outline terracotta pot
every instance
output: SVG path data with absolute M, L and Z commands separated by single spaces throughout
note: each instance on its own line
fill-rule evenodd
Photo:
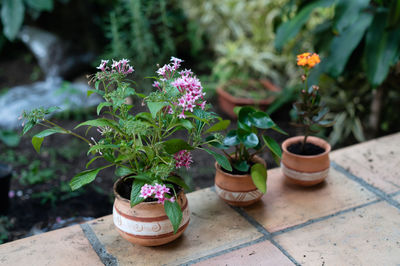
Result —
M 258 201 L 264 195 L 261 191 L 257 189 L 253 182 L 250 174 L 242 175 L 233 175 L 226 172 L 221 169 L 220 165 L 216 161 L 215 166 L 216 170 L 215 181 L 215 188 L 217 193 L 220 198 L 229 204 L 233 206 L 248 206 Z M 255 155 L 254 162 L 261 163 L 266 167 L 266 162 L 261 158 Z
M 177 197 L 177 201 L 181 207 L 183 214 L 182 222 L 176 234 L 174 234 L 172 225 L 164 210 L 164 206 L 156 202 L 143 202 L 131 208 L 129 200 L 121 196 L 117 191 L 118 184 L 122 181 L 123 177 L 114 184 L 114 193 L 116 197 L 114 202 L 113 213 L 113 220 L 117 230 L 123 238 L 132 243 L 144 246 L 156 246 L 165 244 L 170 242 L 181 236 L 189 224 L 190 216 L 187 199 L 182 189 Z
M 238 116 L 233 112 L 234 107 L 239 106 L 247 106 L 245 105 L 257 106 L 261 109 L 264 110 L 275 100 L 276 96 L 271 96 L 265 99 L 256 100 L 247 98 L 238 98 L 232 95 L 223 88 L 230 85 L 228 83 L 227 85 L 219 87 L 217 89 L 219 107 L 228 115 L 234 119 Z M 260 80 L 266 89 L 273 92 L 278 92 L 282 90 L 267 80 Z
M 316 155 L 312 155 L 308 156 L 295 154 L 288 151 L 288 147 L 293 144 L 301 142 L 304 138 L 304 136 L 296 136 L 298 137 L 293 137 L 286 140 L 282 143 L 282 153 L 281 168 L 283 173 L 290 182 L 304 186 L 310 186 L 315 185 L 323 181 L 328 176 L 330 165 L 329 153 L 331 149 L 330 144 L 324 140 L 317 137 L 309 136 L 307 139 L 307 143 L 311 143 L 325 149 L 323 153 Z

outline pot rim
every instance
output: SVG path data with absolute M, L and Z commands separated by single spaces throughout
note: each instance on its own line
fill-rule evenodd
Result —
M 118 179 L 118 180 L 114 182 L 113 188 L 113 192 L 115 196 L 117 199 L 130 205 L 130 199 L 127 199 L 121 196 L 117 191 L 117 184 L 118 184 L 123 180 L 132 175 L 126 175 L 119 178 Z M 142 204 L 151 205 L 154 204 L 160 204 L 156 201 L 148 202 L 147 202 L 144 201 L 138 204 Z M 181 189 L 177 196 L 178 197 L 182 194 L 180 193 L 184 193 L 184 189 L 183 188 L 179 186 Z
M 331 150 L 331 145 L 325 140 L 321 138 L 314 136 L 308 136 L 307 141 L 307 143 L 311 143 L 325 149 L 326 150 L 322 153 L 315 155 L 301 155 L 288 151 L 287 148 L 288 147 L 292 144 L 299 142 L 303 139 L 304 139 L 304 135 L 300 136 L 296 136 L 288 138 L 281 144 L 283 152 L 287 153 L 295 157 L 302 158 L 315 158 L 324 156 L 328 154 Z M 325 145 L 321 147 L 321 146 L 315 143 L 316 141 L 321 142 Z
M 214 165 L 215 165 L 216 171 L 218 171 L 223 174 L 230 177 L 239 178 L 246 178 L 251 177 L 251 173 L 247 174 L 239 175 L 231 174 L 222 170 L 221 166 L 219 165 L 217 161 L 216 161 Z M 264 159 L 257 155 L 256 155 L 253 157 L 257 160 L 254 161 L 259 161 L 259 162 L 264 164 L 265 167 L 266 165 L 266 163 Z

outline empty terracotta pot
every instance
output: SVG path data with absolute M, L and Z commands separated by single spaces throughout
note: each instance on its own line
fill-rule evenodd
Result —
M 121 196 L 118 192 L 118 186 L 122 179 L 119 179 L 114 185 L 114 193 L 116 197 L 114 202 L 113 213 L 113 220 L 117 230 L 123 238 L 132 243 L 144 246 L 156 246 L 165 244 L 170 242 L 181 236 L 189 224 L 190 214 L 188 206 L 188 201 L 182 189 L 177 197 L 177 201 L 182 209 L 183 215 L 182 221 L 176 234 L 174 234 L 172 225 L 165 212 L 164 207 L 162 204 L 156 202 L 143 202 L 131 208 L 129 200 Z
M 216 161 L 215 166 L 216 170 L 215 181 L 215 188 L 217 193 L 220 198 L 229 204 L 233 206 L 248 206 L 258 201 L 264 195 L 261 191 L 257 189 L 253 182 L 250 174 L 242 175 L 233 175 L 226 172 L 221 169 L 220 165 Z M 266 161 L 256 155 L 254 158 L 254 162 L 261 163 L 266 167 Z
M 288 147 L 294 144 L 301 142 L 304 138 L 304 136 L 297 136 L 285 140 L 282 144 L 282 153 L 281 166 L 282 172 L 290 182 L 304 186 L 310 186 L 315 185 L 323 181 L 328 176 L 330 165 L 329 153 L 331 149 L 330 144 L 324 140 L 317 137 L 309 136 L 307 139 L 307 143 L 311 143 L 324 149 L 323 153 L 316 155 L 299 155 L 288 151 Z

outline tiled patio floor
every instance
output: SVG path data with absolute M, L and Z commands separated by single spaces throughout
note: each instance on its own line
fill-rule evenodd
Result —
M 180 265 L 351 265 L 400 265 L 400 133 L 331 152 L 331 169 L 328 179 L 323 183 L 313 188 L 302 188 L 286 183 L 279 169 L 269 170 L 267 193 L 259 203 L 247 208 L 231 208 L 219 199 L 212 187 L 187 194 L 191 211 L 191 222 L 182 237 L 167 245 L 151 248 L 132 245 L 121 238 L 114 228 L 111 216 L 103 217 L 80 226 L 74 226 L 1 245 L 0 250 L 0 265 Z

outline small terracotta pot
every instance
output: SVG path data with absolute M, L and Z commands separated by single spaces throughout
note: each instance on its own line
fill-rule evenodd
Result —
M 172 225 L 165 212 L 163 204 L 155 202 L 143 202 L 131 208 L 129 200 L 121 196 L 117 191 L 117 186 L 124 178 L 120 178 L 114 185 L 114 193 L 116 197 L 114 202 L 113 213 L 113 220 L 117 230 L 123 238 L 132 243 L 144 246 L 156 246 L 168 243 L 179 237 L 185 230 L 189 224 L 190 216 L 187 199 L 182 189 L 177 197 L 177 201 L 182 209 L 183 215 L 182 221 L 176 234 L 174 234 Z
M 307 143 L 311 143 L 325 149 L 323 153 L 316 155 L 312 155 L 308 156 L 295 154 L 288 151 L 288 147 L 296 143 L 302 142 L 305 136 L 297 136 L 285 140 L 282 144 L 282 151 L 281 168 L 283 173 L 290 182 L 304 186 L 311 186 L 320 183 L 328 176 L 330 165 L 329 153 L 331 149 L 330 144 L 324 140 L 317 137 L 309 136 L 307 139 Z
M 221 169 L 220 165 L 216 161 L 215 166 L 216 170 L 215 181 L 215 188 L 217 193 L 220 198 L 229 204 L 233 206 L 248 206 L 258 201 L 264 195 L 261 191 L 257 189 L 253 182 L 250 174 L 242 175 L 233 175 L 226 172 Z M 261 163 L 266 167 L 266 161 L 256 155 L 254 158 L 254 162 Z
M 257 106 L 264 110 L 275 100 L 276 96 L 271 96 L 265 99 L 255 100 L 247 98 L 238 98 L 232 95 L 223 88 L 230 85 L 226 85 L 217 88 L 218 99 L 219 107 L 228 115 L 235 120 L 237 117 L 233 110 L 235 106 L 247 106 L 245 105 Z M 269 81 L 264 79 L 260 81 L 266 89 L 273 92 L 278 92 L 282 90 L 273 84 Z M 231 81 L 234 82 L 236 81 Z

